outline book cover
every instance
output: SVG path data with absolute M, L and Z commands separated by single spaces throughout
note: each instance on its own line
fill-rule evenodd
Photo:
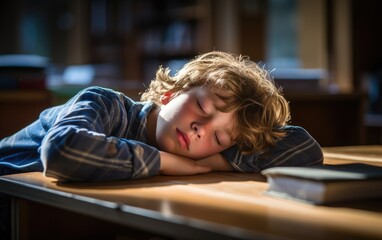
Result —
M 269 186 L 267 194 L 280 197 L 294 199 L 315 204 L 322 204 L 370 198 L 375 198 L 382 197 L 382 167 L 358 163 L 353 163 L 349 164 L 329 165 L 305 167 L 276 167 L 263 170 L 262 174 L 266 176 Z

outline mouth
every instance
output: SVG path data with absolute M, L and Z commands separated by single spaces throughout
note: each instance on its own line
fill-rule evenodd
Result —
M 189 147 L 190 141 L 187 135 L 188 134 L 186 134 L 178 129 L 176 129 L 177 138 L 182 148 L 186 150 L 189 150 Z

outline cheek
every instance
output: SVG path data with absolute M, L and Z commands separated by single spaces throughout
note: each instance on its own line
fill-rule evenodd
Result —
M 200 141 L 194 146 L 193 151 L 193 155 L 195 155 L 195 158 L 202 158 L 210 156 L 218 153 L 224 150 L 222 147 L 219 147 L 212 143 L 207 141 Z
M 189 115 L 191 111 L 190 106 L 191 105 L 186 102 L 181 101 L 177 102 L 171 102 L 163 107 L 161 113 L 162 117 L 167 121 L 172 121 L 175 119 L 182 118 Z

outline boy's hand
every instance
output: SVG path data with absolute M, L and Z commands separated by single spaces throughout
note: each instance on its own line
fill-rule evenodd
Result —
M 230 172 L 234 171 L 234 169 L 228 161 L 219 153 L 203 159 L 197 160 L 198 164 L 202 164 L 201 165 L 210 167 L 212 171 L 230 171 Z
M 169 153 L 160 151 L 161 162 L 160 169 L 160 173 L 164 175 L 190 175 L 209 172 L 211 171 L 211 167 L 207 166 L 205 166 L 200 162 L 184 157 Z

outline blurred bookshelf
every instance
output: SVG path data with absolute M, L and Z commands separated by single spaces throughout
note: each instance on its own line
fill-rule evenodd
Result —
M 11 126 L 15 122 L 10 116 L 21 121 L 14 129 L 30 122 L 46 107 L 63 103 L 80 90 L 90 85 L 109 87 L 123 92 L 138 101 L 139 95 L 154 77 L 159 66 L 170 67 L 174 72 L 190 59 L 201 53 L 213 50 L 220 50 L 246 55 L 263 66 L 271 70 L 278 85 L 282 86 L 292 109 L 292 124 L 303 126 L 317 138 L 323 146 L 350 144 L 363 144 L 370 134 L 365 134 L 365 125 L 371 133 L 382 132 L 380 113 L 374 118 L 366 117 L 368 100 L 363 90 L 366 75 L 379 73 L 381 66 L 382 48 L 378 48 L 382 38 L 379 31 L 374 31 L 379 26 L 381 1 L 367 0 L 367 4 L 356 1 L 334 1 L 316 0 L 307 2 L 302 0 L 279 1 L 263 0 L 62 0 L 58 1 L 40 0 L 18 0 L 14 1 L 4 1 L 0 16 L 5 21 L 0 21 L 1 39 L 0 54 L 30 54 L 47 57 L 48 64 L 41 67 L 19 66 L 10 66 L 6 64 L 0 68 L 0 110 L 2 126 Z M 295 55 L 303 64 L 287 71 L 269 64 L 270 35 L 272 4 L 286 4 L 290 7 L 290 2 L 295 3 L 294 13 L 301 17 L 300 22 L 295 19 L 295 44 L 288 44 L 286 36 L 275 34 L 275 47 L 296 46 Z M 283 20 L 274 24 L 281 32 L 292 33 L 283 26 L 291 21 Z M 347 67 L 342 75 L 337 63 L 338 58 L 346 61 Z M 341 93 L 340 83 L 346 83 L 352 91 Z M 373 141 L 381 144 L 381 133 Z M 344 34 L 345 26 L 354 31 Z M 348 46 L 346 53 L 339 46 Z M 10 107 L 14 111 L 13 115 L 8 114 Z M 24 108 L 34 112 L 25 114 Z M 343 44 L 344 39 L 353 43 Z M 274 15 L 282 19 L 277 11 Z M 26 120 L 25 115 L 32 117 Z M 297 41 L 301 36 L 303 41 Z
M 160 0 L 155 1 L 145 0 L 128 0 L 122 1 L 90 0 L 89 7 L 90 32 L 89 36 L 90 46 L 90 62 L 100 63 L 109 62 L 115 62 L 120 68 L 120 73 L 123 79 L 138 79 L 146 84 L 155 77 L 156 70 L 160 66 L 177 68 L 199 53 L 212 50 L 212 23 L 213 19 L 210 0 L 172 0 L 168 1 Z

